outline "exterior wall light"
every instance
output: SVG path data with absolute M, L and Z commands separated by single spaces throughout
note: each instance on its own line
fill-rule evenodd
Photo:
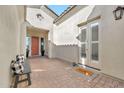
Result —
M 40 13 L 36 14 L 37 18 L 41 21 L 44 17 L 40 14 L 38 14 Z
M 115 19 L 116 20 L 118 20 L 122 19 L 123 14 L 124 10 L 124 7 L 120 6 L 118 6 L 113 12 Z

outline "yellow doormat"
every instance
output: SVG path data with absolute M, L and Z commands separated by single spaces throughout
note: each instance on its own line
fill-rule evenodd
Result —
M 81 73 L 87 76 L 92 76 L 94 73 L 90 71 L 83 68 L 78 67 L 78 68 L 75 69 L 76 71 Z

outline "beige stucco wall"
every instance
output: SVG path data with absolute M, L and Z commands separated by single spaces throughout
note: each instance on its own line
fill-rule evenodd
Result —
M 26 22 L 23 22 L 20 27 L 21 27 L 20 38 L 20 54 L 24 54 L 26 58 L 26 28 L 27 30 L 26 26 Z
M 78 46 L 76 45 L 57 45 L 59 46 L 54 45 L 55 49 L 54 47 L 55 54 L 55 58 L 61 59 L 69 62 L 74 62 L 78 63 L 79 59 L 78 56 L 79 58 L 79 53 Z
M 124 18 L 120 20 L 116 20 L 114 19 L 113 10 L 115 10 L 117 6 L 113 6 L 109 5 L 110 6 L 95 6 L 94 10 L 93 11 L 88 18 L 89 19 L 93 18 L 97 16 L 101 15 L 100 24 L 100 53 L 101 51 L 100 59 L 101 59 L 100 61 L 102 69 L 101 71 L 106 74 L 109 75 L 119 78 L 124 80 L 124 67 L 123 69 L 124 63 L 124 54 L 123 56 L 124 50 L 124 45 L 123 41 L 124 37 L 124 25 L 123 27 L 124 22 Z
M 22 21 L 20 19 L 18 15 L 19 15 L 18 10 L 19 7 L 15 6 L 0 6 L 0 52 L 1 50 L 0 57 L 0 75 L 1 73 L 0 80 L 0 87 L 10 87 L 10 77 L 11 79 L 10 70 L 10 63 L 12 59 L 15 59 L 16 54 L 20 54 L 20 30 L 21 32 L 20 26 Z M 22 10 L 24 13 L 24 11 L 22 6 Z
M 39 37 L 39 41 L 41 37 L 43 37 L 45 41 L 44 42 L 45 43 L 45 55 L 47 55 L 48 56 L 48 31 L 40 30 L 39 29 L 29 29 L 27 30 L 27 35 L 28 37 L 32 37 L 33 36 Z M 40 46 L 39 46 L 39 49 L 40 49 Z M 39 51 L 39 54 L 40 54 L 40 51 Z M 41 45 L 39 44 L 39 45 Z
M 53 18 L 49 15 L 43 11 L 42 10 L 42 9 L 31 8 L 27 8 L 27 12 L 26 19 L 29 23 L 35 27 L 36 27 L 44 29 L 51 30 L 53 25 L 53 22 L 54 18 Z M 40 13 L 43 17 L 44 18 L 40 21 L 37 17 L 36 15 Z
M 102 68 L 103 66 L 102 72 L 103 72 L 110 75 L 114 76 L 118 78 L 120 78 L 124 80 L 124 67 L 123 69 L 124 63 L 124 42 L 123 44 L 124 36 L 124 17 L 123 15 L 123 19 L 119 20 L 115 20 L 113 14 L 113 10 L 115 10 L 117 6 L 104 6 L 104 9 L 102 11 L 102 18 L 101 22 L 102 28 L 102 57 L 101 55 L 102 59 Z

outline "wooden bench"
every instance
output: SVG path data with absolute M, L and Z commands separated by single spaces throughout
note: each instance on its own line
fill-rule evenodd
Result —
M 22 63 L 24 67 L 24 72 L 22 74 L 18 74 L 14 73 L 15 79 L 14 88 L 17 88 L 18 83 L 25 82 L 23 81 L 28 81 L 28 85 L 31 85 L 31 80 L 30 76 L 31 70 L 29 63 L 26 59 L 24 63 Z M 28 77 L 24 79 L 23 80 L 19 80 L 19 77 L 23 75 L 26 75 Z

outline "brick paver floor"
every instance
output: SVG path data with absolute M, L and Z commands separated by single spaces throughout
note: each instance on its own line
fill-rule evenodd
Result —
M 116 78 L 111 77 L 101 74 L 97 75 L 97 77 L 90 81 L 88 81 L 82 77 L 76 75 L 77 71 L 76 73 L 74 69 L 71 69 L 73 65 L 68 62 L 63 61 L 56 59 L 49 59 L 45 57 L 39 58 L 41 57 L 36 57 L 38 58 L 30 58 L 29 60 L 31 67 L 32 71 L 31 76 L 32 85 L 28 86 L 27 87 L 27 82 L 22 83 L 18 85 L 18 87 L 25 88 L 25 87 L 28 88 L 105 88 L 120 87 L 124 87 L 124 82 L 120 80 L 114 79 Z

